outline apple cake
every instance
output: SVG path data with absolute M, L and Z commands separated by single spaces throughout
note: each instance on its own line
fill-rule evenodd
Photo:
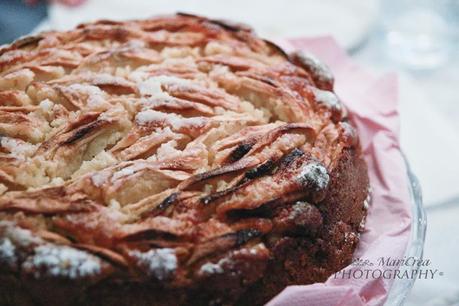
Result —
M 289 285 L 319 283 L 351 262 L 365 218 L 369 181 L 356 130 L 347 111 L 333 91 L 333 77 L 328 68 L 309 54 L 298 52 L 288 54 L 271 42 L 261 39 L 246 25 L 180 13 L 143 20 L 118 22 L 105 20 L 81 25 L 68 32 L 48 32 L 20 39 L 0 48 L 0 305 L 20 305 L 262 305 Z

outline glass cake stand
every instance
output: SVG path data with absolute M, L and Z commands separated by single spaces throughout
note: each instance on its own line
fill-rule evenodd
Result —
M 410 195 L 412 219 L 410 240 L 404 255 L 407 257 L 413 257 L 418 259 L 422 259 L 427 221 L 425 211 L 423 205 L 421 188 L 418 180 L 412 171 L 405 156 L 404 156 L 407 172 L 409 182 L 408 187 Z M 390 289 L 388 297 L 385 304 L 387 306 L 399 306 L 403 305 L 413 286 L 416 278 L 411 279 L 396 279 Z M 417 265 L 410 267 L 401 267 L 400 270 L 409 272 L 420 269 Z

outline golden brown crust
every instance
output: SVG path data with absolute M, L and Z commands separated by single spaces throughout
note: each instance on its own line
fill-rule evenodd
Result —
M 109 305 L 231 304 L 252 305 L 264 303 L 288 284 L 304 284 L 322 281 L 348 263 L 357 244 L 360 224 L 365 216 L 364 200 L 367 196 L 368 179 L 356 133 L 343 106 L 333 92 L 333 79 L 328 69 L 312 57 L 298 53 L 288 56 L 278 47 L 257 37 L 248 26 L 185 14 L 138 21 L 119 22 L 103 21 L 82 25 L 69 32 L 50 32 L 22 39 L 0 50 L 0 274 L 4 280 L 0 286 L 0 303 L 8 305 Z

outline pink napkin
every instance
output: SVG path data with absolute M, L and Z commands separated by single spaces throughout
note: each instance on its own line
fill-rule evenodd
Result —
M 335 90 L 337 94 L 352 113 L 352 118 L 358 129 L 364 153 L 369 169 L 370 182 L 372 190 L 372 200 L 368 213 L 365 229 L 361 236 L 361 240 L 354 256 L 376 263 L 380 257 L 398 259 L 402 259 L 409 240 L 411 223 L 410 198 L 405 164 L 399 147 L 399 117 L 397 109 L 397 79 L 395 73 L 376 77 L 353 62 L 331 37 L 324 38 L 296 39 L 277 42 L 287 50 L 299 49 L 308 51 L 330 66 L 335 76 Z M 374 305 L 382 305 L 387 298 L 393 279 L 375 278 L 336 278 L 332 276 L 324 283 L 318 283 L 311 285 L 289 286 L 267 304 L 269 306 L 283 306 Z M 389 267 L 375 265 L 364 269 L 385 269 Z M 349 266 L 343 269 L 348 272 L 359 267 Z

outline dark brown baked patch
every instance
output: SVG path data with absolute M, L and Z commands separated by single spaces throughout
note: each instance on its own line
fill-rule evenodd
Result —
M 364 204 L 368 191 L 368 178 L 357 135 L 342 104 L 333 92 L 333 78 L 328 69 L 311 56 L 297 53 L 288 56 L 274 44 L 260 39 L 245 25 L 182 14 L 139 21 L 118 22 L 102 21 L 82 25 L 73 31 L 44 33 L 0 48 L 0 305 L 261 305 L 290 284 L 307 284 L 322 281 L 350 262 L 367 211 Z

